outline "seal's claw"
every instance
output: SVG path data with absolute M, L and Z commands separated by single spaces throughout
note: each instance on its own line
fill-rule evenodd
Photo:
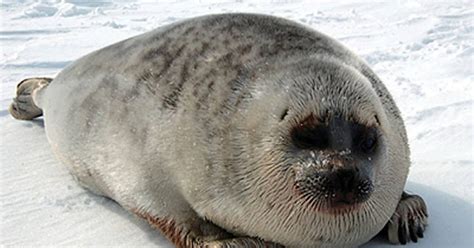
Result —
M 428 217 L 426 204 L 420 196 L 416 195 L 410 195 L 404 192 L 395 212 L 387 224 L 388 230 L 388 238 L 391 243 L 404 245 L 410 241 L 417 242 L 419 238 L 423 238 L 423 234 L 427 224 L 427 219 Z

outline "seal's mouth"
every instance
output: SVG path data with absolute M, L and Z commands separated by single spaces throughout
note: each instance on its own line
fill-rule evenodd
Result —
M 373 185 L 370 179 L 367 178 L 364 173 L 360 173 L 356 168 L 352 169 L 345 168 L 332 171 L 320 172 L 315 172 L 312 170 L 298 173 L 295 181 L 294 188 L 297 195 L 303 200 L 304 204 L 315 211 L 333 214 L 340 214 L 358 210 L 362 204 L 369 199 L 373 189 Z
M 304 206 L 314 211 L 331 214 L 342 214 L 350 212 L 356 211 L 370 198 L 370 193 L 367 194 L 356 196 L 352 193 L 348 193 L 344 195 L 336 193 L 330 194 L 324 194 L 317 192 L 310 192 L 309 190 L 300 188 L 297 186 L 295 190 L 297 195 L 302 199 Z

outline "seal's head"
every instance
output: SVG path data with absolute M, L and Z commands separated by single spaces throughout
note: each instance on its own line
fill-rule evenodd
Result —
M 289 64 L 283 69 L 269 70 L 252 78 L 256 81 L 234 123 L 234 130 L 230 138 L 233 148 L 231 177 L 226 177 L 235 204 L 229 207 L 233 217 L 226 216 L 227 228 L 236 232 L 245 231 L 247 235 L 254 235 L 289 246 L 339 246 L 361 244 L 367 241 L 381 230 L 394 211 L 405 183 L 409 163 L 403 123 L 392 116 L 397 107 L 391 108 L 386 102 L 385 96 L 379 94 L 375 86 L 355 68 L 330 58 L 313 58 Z

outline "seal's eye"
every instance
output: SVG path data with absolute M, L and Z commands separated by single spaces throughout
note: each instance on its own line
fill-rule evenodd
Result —
M 353 137 L 353 149 L 357 150 L 365 154 L 370 154 L 374 152 L 377 146 L 378 140 L 378 133 L 376 128 L 372 127 L 367 127 L 367 126 L 356 123 L 352 125 L 352 129 L 351 129 Z
M 304 149 L 326 149 L 329 145 L 329 140 L 328 131 L 326 127 L 320 126 L 314 126 L 310 127 L 302 126 L 304 127 L 299 127 L 292 130 L 292 135 L 291 133 L 293 143 L 299 148 Z
M 369 130 L 364 136 L 360 144 L 361 151 L 368 154 L 373 152 L 376 146 L 377 140 L 376 134 L 374 130 Z

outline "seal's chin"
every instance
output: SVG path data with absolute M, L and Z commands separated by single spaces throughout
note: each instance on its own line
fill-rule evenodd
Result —
M 342 202 L 338 201 L 330 201 L 327 205 L 327 207 L 323 207 L 319 209 L 319 212 L 321 212 L 334 215 L 344 214 L 352 212 L 355 212 L 359 210 L 363 204 L 363 202 L 351 203 Z
M 301 195 L 299 196 L 303 198 L 304 206 L 305 208 L 309 208 L 310 211 L 313 211 L 333 215 L 338 215 L 345 214 L 358 211 L 362 208 L 365 203 L 366 199 L 363 201 L 351 202 L 334 199 L 329 199 L 323 198 L 321 199 L 311 198 L 307 196 Z

